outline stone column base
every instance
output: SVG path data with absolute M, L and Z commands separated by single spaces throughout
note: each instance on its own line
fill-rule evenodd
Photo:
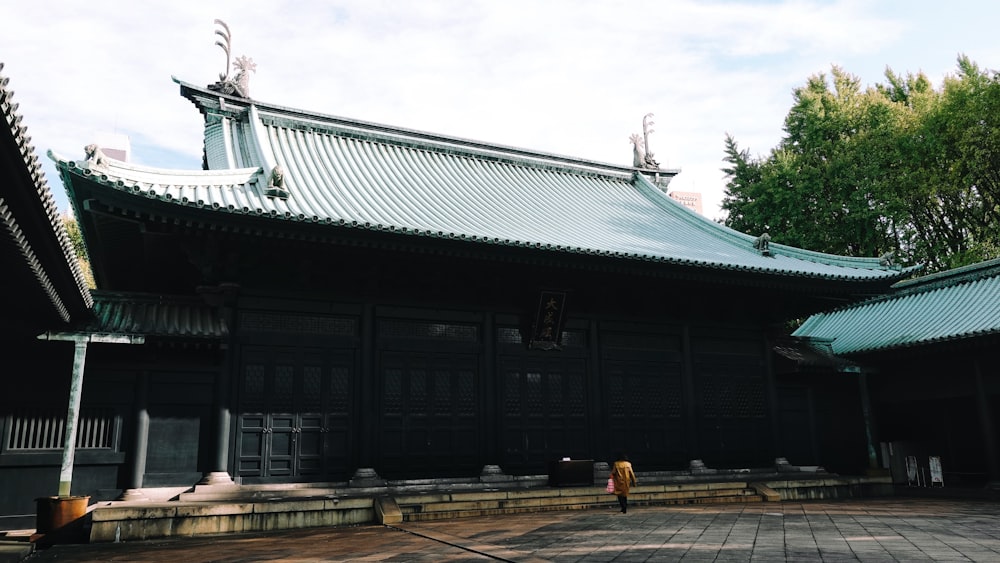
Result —
M 387 485 L 387 481 L 381 478 L 373 468 L 358 468 L 349 482 L 349 487 L 384 487 Z
M 708 468 L 701 459 L 695 459 L 689 461 L 689 472 L 693 475 L 699 475 L 714 474 L 718 472 L 716 469 Z
M 125 489 L 119 497 L 118 500 L 125 501 L 148 501 L 150 500 L 144 493 L 142 489 Z
M 198 484 L 198 485 L 221 486 L 236 486 L 236 485 L 231 476 L 226 471 L 221 471 L 217 472 L 212 472 L 206 473 Z
M 499 465 L 486 465 L 482 468 L 479 480 L 483 483 L 489 483 L 513 481 L 513 477 L 505 474 Z

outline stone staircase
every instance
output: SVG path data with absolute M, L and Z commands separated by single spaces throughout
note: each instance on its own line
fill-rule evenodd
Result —
M 396 495 L 393 499 L 398 506 L 402 521 L 423 521 L 478 516 L 557 510 L 576 510 L 617 506 L 616 496 L 604 492 L 601 486 L 587 487 L 559 487 L 466 492 L 440 492 Z M 761 502 L 768 500 L 779 500 L 776 495 L 769 496 L 746 482 L 708 482 L 704 483 L 639 485 L 633 488 L 629 497 L 630 505 L 654 505 Z

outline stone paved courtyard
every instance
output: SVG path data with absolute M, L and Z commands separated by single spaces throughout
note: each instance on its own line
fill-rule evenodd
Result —
M 345 528 L 313 529 L 262 535 L 236 535 L 114 544 L 55 546 L 29 556 L 29 563 L 110 561 L 164 563 L 271 561 L 299 562 L 326 561 L 458 562 L 463 561 L 571 562 L 748 561 L 1000 561 L 1000 504 L 987 501 L 892 498 L 867 500 L 765 503 L 744 505 L 722 505 L 634 507 L 625 516 L 612 509 L 539 513 L 498 517 L 482 517 L 390 526 L 369 525 Z

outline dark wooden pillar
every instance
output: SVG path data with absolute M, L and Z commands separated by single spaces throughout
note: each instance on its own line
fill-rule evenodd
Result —
M 361 367 L 358 379 L 360 408 L 355 411 L 356 419 L 355 424 L 358 440 L 358 468 L 373 468 L 376 460 L 376 451 L 377 430 L 379 415 L 377 409 L 379 405 L 376 394 L 381 385 L 375 369 L 376 360 L 377 338 L 375 327 L 376 320 L 374 306 L 368 303 L 363 309 L 361 327 Z
M 781 433 L 779 408 L 775 377 L 773 367 L 773 348 L 770 336 L 764 335 L 764 348 L 763 353 L 765 384 L 771 435 L 771 458 L 788 455 L 781 451 Z
M 702 452 L 700 448 L 699 431 L 697 416 L 694 368 L 694 356 L 691 338 L 691 323 L 685 322 L 682 329 L 682 352 L 683 356 L 682 373 L 684 400 L 684 406 L 687 447 L 691 459 L 702 459 Z
M 206 301 L 211 304 L 217 306 L 221 321 L 228 329 L 228 333 L 220 343 L 219 364 L 213 389 L 211 426 L 212 430 L 211 441 L 212 456 L 207 460 L 210 464 L 199 484 L 206 485 L 234 485 L 233 479 L 229 472 L 229 454 L 231 423 L 233 372 L 237 363 L 236 353 L 237 345 L 237 303 L 238 285 L 226 284 L 212 290 Z
M 501 442 L 498 436 L 499 432 L 499 419 L 498 398 L 499 386 L 497 382 L 497 368 L 495 322 L 495 313 L 486 313 L 483 318 L 481 340 L 480 377 L 480 398 L 479 402 L 481 415 L 480 422 L 481 446 L 480 450 L 481 464 L 486 465 L 498 465 L 502 459 Z
M 588 358 L 587 381 L 589 441 L 588 446 L 592 459 L 604 461 L 614 454 L 610 451 L 609 426 L 608 414 L 603 407 L 606 402 L 602 399 L 606 396 L 607 380 L 602 372 L 599 333 L 599 323 L 595 320 L 590 320 L 588 327 Z
M 229 347 L 223 355 L 222 365 L 216 374 L 216 383 L 214 388 L 212 409 L 213 417 L 213 434 L 212 439 L 213 455 L 211 459 L 212 466 L 201 483 L 208 484 L 231 483 L 232 479 L 228 471 L 231 412 L 230 408 L 231 372 L 231 356 Z
M 874 421 L 871 410 L 870 396 L 867 381 L 867 375 L 864 369 L 860 368 L 857 372 L 865 435 L 868 466 L 870 470 L 875 470 L 879 469 L 877 452 L 874 441 L 875 432 Z
M 1000 455 L 998 455 L 997 436 L 993 415 L 991 410 L 988 389 L 985 383 L 982 367 L 980 360 L 976 359 L 973 363 L 976 399 L 983 439 L 984 453 L 986 457 L 988 473 L 988 478 L 991 484 L 1000 487 Z
M 129 479 L 120 500 L 134 500 L 144 498 L 140 490 L 143 484 L 147 456 L 149 423 L 148 400 L 149 374 L 145 370 L 137 374 L 134 392 L 133 431 L 131 447 L 131 457 L 128 472 Z

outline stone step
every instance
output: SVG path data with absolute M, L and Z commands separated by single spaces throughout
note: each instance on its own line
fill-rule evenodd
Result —
M 546 510 L 613 509 L 617 500 L 598 483 L 590 486 L 554 487 L 538 484 L 539 479 L 519 479 L 500 482 L 389 482 L 380 487 L 351 487 L 344 483 L 197 487 L 187 495 L 189 499 L 217 495 L 221 500 L 201 501 L 176 499 L 171 501 L 131 500 L 104 502 L 92 505 L 90 542 L 134 541 L 176 536 L 192 536 L 238 532 L 257 532 L 315 527 L 426 520 L 498 514 L 511 514 Z M 640 485 L 632 489 L 629 503 L 637 506 L 718 503 L 778 502 L 790 499 L 852 498 L 892 493 L 891 477 L 885 476 L 840 477 L 830 475 L 813 478 L 758 480 L 701 481 L 661 482 L 640 475 Z
M 422 521 L 461 517 L 520 513 L 546 510 L 574 510 L 617 505 L 617 498 L 596 487 L 575 487 L 522 490 L 518 491 L 483 491 L 476 493 L 451 493 L 443 492 L 421 495 L 401 495 L 394 497 L 404 521 Z M 629 502 L 639 505 L 658 505 L 739 502 L 763 502 L 766 498 L 754 488 L 745 483 L 703 483 L 678 485 L 654 485 L 633 487 Z
M 528 475 L 495 484 L 484 483 L 477 478 L 469 479 L 454 478 L 442 479 L 427 479 L 396 481 L 387 481 L 384 486 L 353 486 L 347 482 L 337 483 L 305 483 L 246 485 L 197 485 L 191 491 L 180 493 L 174 500 L 185 502 L 248 502 L 272 500 L 313 498 L 318 499 L 380 495 L 390 495 L 416 493 L 446 489 L 454 491 L 481 491 L 498 487 L 515 488 L 520 489 L 545 486 L 548 479 L 544 476 L 534 476 Z
M 467 517 L 526 513 L 544 511 L 569 510 L 581 510 L 605 507 L 610 508 L 617 508 L 617 500 L 611 496 L 611 500 L 603 499 L 593 502 L 588 502 L 553 504 L 528 504 L 496 506 L 481 505 L 477 506 L 467 506 L 463 510 L 456 505 L 437 510 L 412 512 L 413 507 L 401 507 L 403 521 L 415 522 Z M 739 503 L 751 503 L 764 502 L 760 495 L 739 495 L 735 496 L 697 497 L 667 501 L 641 501 L 633 500 L 630 495 L 630 506 L 648 506 L 655 505 L 659 506 L 722 503 L 726 504 Z
M 240 487 L 205 489 L 179 494 L 176 500 L 183 502 L 218 502 L 222 501 L 239 502 L 249 502 L 261 500 L 300 499 L 311 498 L 335 498 L 342 495 L 343 488 L 305 488 L 283 489 L 263 489 L 257 490 Z

